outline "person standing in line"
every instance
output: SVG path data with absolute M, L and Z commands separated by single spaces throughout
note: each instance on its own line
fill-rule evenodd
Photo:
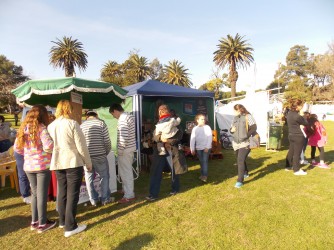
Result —
M 242 104 L 235 104 L 234 107 L 235 114 L 230 131 L 232 133 L 233 137 L 232 145 L 234 150 L 236 153 L 237 162 L 238 170 L 238 176 L 237 181 L 235 185 L 236 188 L 240 188 L 243 186 L 244 178 L 248 178 L 249 176 L 248 170 L 246 162 L 247 157 L 250 152 L 250 145 L 249 138 L 256 132 L 257 126 L 254 118 L 253 117 Z
M 305 139 L 304 144 L 300 158 L 300 164 L 309 164 L 309 163 L 305 158 L 305 154 L 306 148 L 308 144 L 308 136 L 306 132 L 306 136 Z M 303 113 L 303 118 L 304 118 L 307 123 L 310 117 L 310 113 L 306 111 L 304 112 Z M 304 131 L 306 129 L 305 127 Z
M 303 127 L 308 125 L 307 121 L 302 117 L 299 113 L 303 106 L 303 102 L 298 99 L 290 100 L 290 110 L 287 116 L 288 133 L 289 133 L 288 137 L 289 141 L 289 149 L 286 158 L 286 171 L 293 170 L 295 175 L 300 176 L 308 174 L 304 171 L 300 168 L 300 156 L 304 146 L 305 140 L 305 136 L 303 131 Z
M 0 115 L 0 153 L 2 153 L 8 150 L 12 145 L 11 141 L 10 140 L 10 131 L 11 123 L 9 122 L 5 122 L 5 120 L 4 116 Z
M 308 143 L 311 147 L 311 161 L 312 165 L 317 166 L 320 168 L 329 169 L 330 167 L 325 163 L 324 158 L 324 153 L 325 155 L 324 148 L 325 144 L 326 146 L 327 140 L 327 133 L 323 125 L 320 123 L 316 114 L 311 114 L 310 116 L 308 129 L 309 139 Z M 317 147 L 320 153 L 319 159 L 320 157 L 320 162 L 316 163 L 315 156 L 316 149 Z
M 78 123 L 73 118 L 73 110 L 72 106 L 68 100 L 62 100 L 58 102 L 55 115 L 56 119 L 48 126 L 48 130 L 54 142 L 54 146 L 52 154 L 51 165 L 50 169 L 56 171 L 58 196 L 57 199 L 57 204 L 59 216 L 59 227 L 65 229 L 64 237 L 69 237 L 81 232 L 86 229 L 86 225 L 78 225 L 76 220 L 77 204 L 79 200 L 80 188 L 82 183 L 84 168 L 85 165 L 86 171 L 92 171 L 92 163 L 83 133 Z
M 136 150 L 136 141 L 135 120 L 133 115 L 126 113 L 120 104 L 112 104 L 109 109 L 109 113 L 115 118 L 118 119 L 117 132 L 117 140 L 118 162 L 118 171 L 122 181 L 122 186 L 124 194 L 123 198 L 117 202 L 122 204 L 130 202 L 135 199 L 134 186 L 134 181 L 133 170 L 132 166 L 134 157 L 134 153 Z
M 92 171 L 85 171 L 85 178 L 90 201 L 93 206 L 97 206 L 97 202 L 99 201 L 99 195 L 94 187 L 94 180 L 95 172 L 99 175 L 100 179 L 101 191 L 101 202 L 103 206 L 110 203 L 109 172 L 109 165 L 107 157 L 111 150 L 111 143 L 107 126 L 103 120 L 99 119 L 97 113 L 91 109 L 86 112 L 86 121 L 81 124 L 81 128 L 85 137 L 92 163 L 93 168 Z
M 37 230 L 38 233 L 42 233 L 52 228 L 56 225 L 55 221 L 48 220 L 47 215 L 47 204 L 48 190 L 50 182 L 51 174 L 50 170 L 51 154 L 54 144 L 47 130 L 47 127 L 49 123 L 48 114 L 46 108 L 41 105 L 35 105 L 28 113 L 20 127 L 14 145 L 14 150 L 20 155 L 24 155 L 24 164 L 23 168 L 26 173 L 30 183 L 32 196 L 31 197 L 32 220 L 30 228 L 32 230 Z
M 201 175 L 199 179 L 204 182 L 207 182 L 208 172 L 208 161 L 210 152 L 212 145 L 212 131 L 209 125 L 206 125 L 206 119 L 204 115 L 202 114 L 197 114 L 195 118 L 195 120 L 197 124 L 192 130 L 191 134 L 190 143 L 191 155 L 195 155 L 196 152 L 198 157 L 199 158 L 201 170 Z
M 169 194 L 172 196 L 177 194 L 180 190 L 180 184 L 179 175 L 187 172 L 187 164 L 182 150 L 179 149 L 179 144 L 183 136 L 182 129 L 179 128 L 176 134 L 171 138 L 165 138 L 161 139 L 161 134 L 158 134 L 152 139 L 156 142 L 160 141 L 164 142 L 167 150 L 168 154 L 164 155 L 160 155 L 158 151 L 157 147 L 153 147 L 153 159 L 150 171 L 150 176 L 149 195 L 145 198 L 149 201 L 153 201 L 157 200 L 159 195 L 162 178 L 162 174 L 166 166 L 171 170 L 171 191 Z M 170 110 L 167 105 L 161 105 L 157 108 L 159 116 L 165 111 L 164 109 Z
M 23 199 L 23 202 L 27 204 L 31 204 L 31 200 L 30 183 L 25 171 L 24 170 L 24 155 L 20 154 L 19 153 L 14 151 L 14 157 L 16 161 L 16 165 L 18 176 L 20 193 Z

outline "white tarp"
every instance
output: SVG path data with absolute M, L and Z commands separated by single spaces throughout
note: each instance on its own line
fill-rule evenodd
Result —
M 248 91 L 244 99 L 239 100 L 230 102 L 226 105 L 222 106 L 216 108 L 216 117 L 218 125 L 220 129 L 230 129 L 231 125 L 234 115 L 234 110 L 233 108 L 235 104 L 241 104 L 252 114 L 256 121 L 257 125 L 257 131 L 259 134 L 261 139 L 261 143 L 265 143 L 267 138 L 268 115 L 268 111 L 275 112 L 275 111 L 279 113 L 282 109 L 282 105 L 279 103 L 270 104 L 267 92 L 265 91 L 260 92 Z

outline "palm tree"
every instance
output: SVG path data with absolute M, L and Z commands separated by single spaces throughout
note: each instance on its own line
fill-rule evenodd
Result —
M 181 62 L 176 61 L 178 60 L 172 60 L 174 61 L 169 61 L 169 65 L 164 65 L 164 76 L 162 80 L 163 81 L 170 84 L 177 85 L 185 87 L 190 87 L 193 85 L 192 84 L 189 78 L 189 73 L 187 73 L 188 69 L 185 69 L 181 64 Z
M 118 84 L 119 86 L 123 86 L 123 81 L 124 75 L 122 71 L 122 65 L 119 64 L 115 61 L 113 61 L 109 60 L 108 62 L 104 64 L 103 68 L 101 70 L 101 74 L 100 76 L 102 81 Z
M 87 67 L 87 55 L 83 49 L 83 44 L 76 39 L 72 41 L 72 37 L 66 37 L 64 36 L 61 42 L 57 37 L 57 41 L 50 41 L 55 44 L 51 49 L 49 53 L 50 57 L 50 64 L 56 68 L 57 67 L 65 69 L 65 76 L 70 77 L 75 76 L 75 66 L 84 71 Z
M 249 44 L 248 45 L 246 40 L 243 40 L 244 37 L 242 37 L 237 33 L 234 38 L 230 35 L 227 36 L 227 38 L 223 38 L 219 40 L 220 44 L 217 44 L 218 50 L 214 52 L 214 58 L 213 60 L 218 67 L 223 69 L 227 64 L 229 67 L 229 81 L 231 85 L 231 97 L 236 97 L 236 83 L 238 79 L 238 74 L 237 70 L 241 65 L 243 69 L 248 67 L 254 60 L 252 53 L 253 49 Z
M 138 54 L 134 54 L 130 56 L 131 69 L 136 77 L 138 82 L 144 81 L 149 76 L 151 72 L 150 68 L 148 64 L 148 59 L 144 57 L 140 57 Z

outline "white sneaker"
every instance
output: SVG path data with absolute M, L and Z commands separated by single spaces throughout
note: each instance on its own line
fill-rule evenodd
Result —
M 305 175 L 307 175 L 307 172 L 306 172 L 301 169 L 299 171 L 295 172 L 294 171 L 294 175 L 300 176 Z
M 23 202 L 27 204 L 31 204 L 31 196 L 30 196 L 23 198 Z
M 81 232 L 85 230 L 87 226 L 85 225 L 77 225 L 79 226 L 75 229 L 71 231 L 65 231 L 64 235 L 65 237 L 69 237 Z
M 306 160 L 302 160 L 301 159 L 300 164 L 306 165 L 310 163 Z

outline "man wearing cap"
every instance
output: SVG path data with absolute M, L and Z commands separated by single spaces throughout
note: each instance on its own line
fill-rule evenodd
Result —
M 103 120 L 99 119 L 97 113 L 93 110 L 88 110 L 86 113 L 86 121 L 81 124 L 81 128 L 85 137 L 88 148 L 92 162 L 93 167 L 91 172 L 85 171 L 85 177 L 87 189 L 89 195 L 90 201 L 93 206 L 96 206 L 99 200 L 99 196 L 97 192 L 94 187 L 94 177 L 96 172 L 100 176 L 101 193 L 101 201 L 102 205 L 107 205 L 110 201 L 109 176 L 109 166 L 107 156 L 111 150 L 111 143 L 107 126 Z
M 132 165 L 136 148 L 135 120 L 134 116 L 124 111 L 124 110 L 120 104 L 112 104 L 109 109 L 109 112 L 114 118 L 118 119 L 117 132 L 117 140 L 118 162 L 118 171 L 120 176 L 122 180 L 122 184 L 124 195 L 122 199 L 117 202 L 119 203 L 127 203 L 132 201 L 135 199 L 134 186 L 134 179 Z

